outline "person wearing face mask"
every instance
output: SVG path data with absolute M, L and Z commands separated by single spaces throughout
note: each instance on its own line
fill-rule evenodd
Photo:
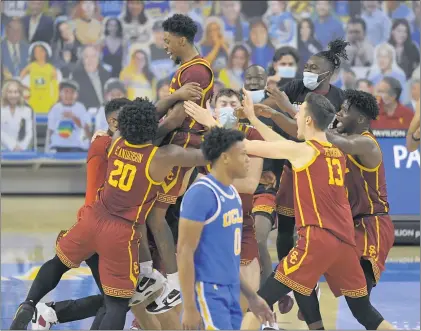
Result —
M 249 284 L 255 292 L 258 290 L 260 285 L 260 276 L 259 253 L 258 244 L 256 238 L 255 222 L 252 215 L 253 203 L 253 196 L 261 178 L 263 165 L 263 159 L 251 157 L 250 160 L 250 167 L 246 178 L 234 181 L 234 185 L 240 194 L 243 205 L 243 229 L 241 243 L 241 261 L 240 272 L 245 278 L 249 280 Z M 219 91 L 215 97 L 215 117 L 214 119 L 209 111 L 190 101 L 184 103 L 186 113 L 198 122 L 208 128 L 215 126 L 220 126 L 231 129 L 237 129 L 245 133 L 247 140 L 264 140 L 253 127 L 239 122 L 235 110 L 241 105 L 239 93 L 232 89 L 224 88 Z M 242 295 L 240 302 L 243 313 L 245 313 L 248 305 L 246 298 Z M 206 174 L 211 170 L 209 165 L 205 171 L 201 171 L 202 174 Z
M 303 80 L 294 80 L 282 87 L 282 91 L 277 88 L 267 88 L 268 98 L 261 103 L 267 106 L 268 114 L 265 115 L 283 132 L 283 136 L 290 139 L 296 139 L 297 135 L 297 125 L 294 117 L 299 106 L 304 102 L 306 95 L 310 92 L 324 95 L 333 105 L 338 112 L 344 98 L 344 94 L 342 90 L 330 84 L 331 77 L 341 64 L 341 59 L 347 59 L 346 50 L 348 43 L 341 39 L 337 39 L 329 43 L 328 51 L 323 51 L 311 56 L 304 67 Z M 276 199 L 276 206 L 278 222 L 277 253 L 280 260 L 287 255 L 293 246 L 294 222 L 293 193 L 292 187 L 293 183 L 292 171 L 290 163 L 286 163 L 283 168 Z M 291 297 L 285 296 L 279 300 L 279 306 L 281 313 L 288 313 L 292 308 L 293 301 Z M 300 314 L 299 319 L 304 319 Z M 317 295 L 316 291 L 311 295 Z
M 276 86 L 280 87 L 296 78 L 297 76 L 297 69 L 300 59 L 299 55 L 297 51 L 294 47 L 285 46 L 276 50 L 275 54 L 272 61 L 273 61 L 268 70 L 268 80 L 267 85 L 270 86 L 276 85 Z

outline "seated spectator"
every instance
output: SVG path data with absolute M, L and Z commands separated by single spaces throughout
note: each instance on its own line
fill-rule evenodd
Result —
M 297 76 L 300 59 L 297 49 L 293 47 L 288 46 L 284 46 L 276 50 L 276 51 L 272 60 L 272 64 L 269 66 L 268 71 L 267 85 L 269 86 L 275 84 L 280 87 L 298 77 Z
M 415 79 L 412 79 L 410 84 L 411 88 L 411 99 L 410 103 L 406 105 L 409 108 L 413 111 L 415 111 L 417 102 L 421 101 L 420 100 L 420 79 L 419 77 Z
M 406 76 L 404 72 L 398 65 L 396 61 L 396 56 L 394 48 L 389 44 L 385 43 L 377 46 L 375 50 L 375 56 L 373 65 L 367 73 L 367 78 L 372 81 L 375 86 L 386 76 L 392 77 L 398 80 L 402 86 L 406 86 Z M 401 96 L 401 101 L 403 100 L 404 96 Z
M 410 123 L 414 113 L 408 108 L 402 105 L 399 101 L 400 95 L 402 92 L 402 87 L 399 81 L 392 77 L 384 77 L 376 87 L 376 94 L 380 99 L 379 105 L 380 111 L 377 120 L 372 122 L 371 127 L 373 129 L 408 129 Z
M 165 49 L 164 38 L 164 31 L 162 25 L 163 21 L 156 21 L 152 28 L 152 33 L 153 37 L 149 49 L 150 51 L 151 69 L 156 79 L 160 80 L 170 76 L 176 69 L 174 62 L 169 57 Z
M 302 72 L 305 64 L 309 59 L 313 55 L 322 51 L 324 49 L 320 43 L 315 37 L 314 25 L 312 20 L 308 18 L 304 18 L 299 22 L 298 27 L 298 52 L 300 55 L 302 65 L 299 67 L 299 71 Z
M 163 79 L 157 82 L 156 91 L 157 100 L 155 101 L 158 101 L 165 98 L 170 95 L 169 89 L 170 85 L 169 81 L 171 80 L 169 79 Z
M 74 33 L 74 29 L 70 22 L 64 19 L 56 23 L 55 36 L 52 44 L 53 46 L 54 59 L 55 63 L 60 69 L 64 66 L 69 62 L 74 64 L 78 61 L 79 53 L 82 47 L 81 43 L 77 40 Z M 63 59 L 69 57 L 62 54 L 70 52 L 70 62 Z
M 141 43 L 146 44 L 150 42 L 151 38 L 151 29 L 152 23 L 150 19 L 146 16 L 145 11 L 145 5 L 144 1 L 138 0 L 130 0 L 126 2 L 125 7 L 120 19 L 123 25 L 124 37 L 125 41 L 129 44 L 134 43 Z
M 345 34 L 342 22 L 340 20 L 333 16 L 333 12 L 330 1 L 325 1 L 317 0 L 315 6 L 315 10 L 316 14 L 313 21 L 315 28 L 315 34 L 316 38 L 321 44 L 324 50 L 326 49 L 330 41 L 340 38 L 344 38 Z
M 60 101 L 52 107 L 48 115 L 48 127 L 46 143 L 46 151 L 53 152 L 82 152 L 87 150 L 91 136 L 89 124 L 90 117 L 86 110 L 85 106 L 76 100 L 78 100 L 79 85 L 75 81 L 69 80 L 63 80 L 60 84 Z
M 273 57 L 275 52 L 275 48 L 274 47 L 269 39 L 268 31 L 266 26 L 263 21 L 259 19 L 255 19 L 250 21 L 250 31 L 249 44 L 251 48 L 251 63 L 262 66 L 263 68 L 267 68 Z
M 111 78 L 105 83 L 104 90 L 104 100 L 105 98 L 104 104 L 114 99 L 126 97 L 127 93 L 126 89 L 123 83 L 119 79 L 115 78 Z M 101 130 L 108 131 L 108 123 L 106 119 L 104 105 L 99 108 L 99 109 L 95 116 L 95 130 Z
M 373 96 L 374 94 L 374 86 L 372 82 L 370 80 L 366 79 L 358 79 L 356 83 L 356 88 L 357 90 L 372 94 Z
M 363 19 L 359 18 L 351 18 L 348 22 L 346 32 L 346 39 L 350 44 L 346 49 L 348 57 L 348 62 L 350 66 L 362 66 L 367 67 L 373 65 L 374 52 L 374 48 L 371 44 L 366 38 L 366 25 Z
M 6 81 L 2 89 L 1 106 L 1 151 L 24 151 L 33 150 L 34 146 L 34 114 L 31 108 L 26 105 L 23 95 L 23 91 L 21 83 L 15 80 Z
M 28 63 L 29 46 L 27 42 L 23 39 L 23 32 L 22 25 L 19 19 L 14 19 L 9 21 L 6 27 L 6 38 L 1 41 L 2 63 L 4 66 L 13 77 L 18 77 L 21 71 L 25 68 Z
M 30 56 L 30 64 L 22 70 L 20 77 L 24 83 L 29 87 L 30 93 L 29 104 L 36 113 L 47 113 L 53 105 L 57 102 L 58 96 L 58 83 L 61 78 L 61 75 L 57 69 L 50 63 L 52 54 L 50 46 L 44 42 L 36 42 L 31 45 L 29 50 Z
M 128 99 L 133 100 L 137 97 L 147 97 L 149 100 L 154 101 L 156 97 L 155 93 L 156 89 L 156 80 L 151 71 L 150 70 L 148 56 L 146 52 L 142 50 L 143 45 L 135 44 L 131 46 L 130 55 L 130 64 L 124 68 L 120 74 L 120 80 L 123 81 L 127 89 Z
M 204 37 L 201 43 L 201 55 L 210 63 L 215 75 L 218 75 L 220 71 L 227 66 L 228 56 L 230 52 L 229 47 L 229 42 L 225 39 L 223 22 L 219 18 L 215 17 L 209 17 L 206 21 L 204 29 Z
M 342 67 L 336 76 L 335 74 L 333 77 L 337 76 L 335 80 L 331 80 L 331 84 L 339 88 L 344 89 L 355 89 L 356 85 L 356 75 L 354 71 L 349 67 Z
M 389 43 L 395 48 L 396 56 L 396 60 L 399 67 L 405 72 L 407 80 L 411 77 L 412 73 L 416 67 L 420 64 L 420 55 L 419 50 L 415 44 L 412 41 L 410 37 L 410 27 L 408 23 L 405 19 L 398 19 L 393 22 L 391 36 Z
M 87 107 L 87 109 L 92 108 L 98 109 L 102 105 L 104 100 L 103 91 L 103 87 L 105 83 L 111 76 L 109 72 L 100 64 L 100 56 L 98 48 L 92 45 L 86 45 L 81 54 L 82 58 L 82 62 L 75 69 L 71 76 L 71 78 L 77 82 L 80 87 L 79 97 L 79 101 Z
M 54 26 L 53 19 L 43 14 L 43 8 L 45 4 L 45 1 L 32 0 L 27 2 L 29 11 L 29 15 L 24 16 L 22 20 L 24 28 L 25 36 L 29 43 L 32 43 L 40 41 L 50 44 L 52 40 L 54 31 Z
M 388 41 L 390 36 L 391 26 L 392 24 L 390 19 L 385 12 L 381 9 L 379 5 L 379 1 L 367 0 L 369 1 L 363 1 L 363 11 L 361 17 L 366 24 L 367 32 L 367 38 L 370 43 L 374 46 L 384 43 Z
M 248 40 L 249 34 L 249 24 L 241 15 L 241 8 L 242 4 L 241 1 L 224 1 L 220 3 L 222 13 L 221 18 L 224 24 L 225 35 L 229 43 L 244 42 Z
M 222 69 L 219 74 L 219 80 L 224 83 L 224 85 L 230 88 L 238 90 L 241 89 L 244 84 L 244 74 L 246 70 L 250 64 L 250 52 L 249 48 L 244 45 L 239 44 L 234 46 L 229 56 L 227 68 Z
M 114 77 L 118 77 L 122 68 L 123 56 L 123 30 L 121 22 L 116 18 L 109 17 L 105 22 L 105 26 L 104 30 L 105 38 L 103 43 L 102 54 L 102 60 L 104 64 L 107 64 L 112 67 L 111 76 Z
M 81 0 L 78 4 L 75 11 L 74 17 L 75 35 L 77 39 L 82 45 L 93 44 L 97 43 L 101 39 L 102 26 L 99 20 L 100 18 L 100 9 L 97 2 L 93 1 Z
M 269 5 L 267 13 L 265 15 L 264 20 L 268 27 L 270 39 L 275 48 L 287 45 L 296 46 L 297 34 L 297 24 L 294 18 L 291 13 L 288 9 L 288 1 L 269 1 Z

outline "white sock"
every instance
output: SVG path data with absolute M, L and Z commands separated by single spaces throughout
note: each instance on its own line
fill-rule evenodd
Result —
M 178 272 L 171 274 L 167 274 L 168 284 L 169 282 L 170 287 L 174 288 L 178 290 L 180 290 L 180 285 L 179 281 Z
M 145 262 L 139 263 L 140 270 L 140 274 L 146 276 L 146 277 L 150 276 L 153 272 L 153 261 L 147 261 Z

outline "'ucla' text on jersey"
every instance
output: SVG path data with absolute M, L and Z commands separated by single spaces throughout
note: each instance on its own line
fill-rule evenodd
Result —
M 193 221 L 203 222 L 204 226 L 199 243 L 194 256 L 195 272 L 195 278 L 196 282 L 206 282 L 216 284 L 226 285 L 239 283 L 239 273 L 241 248 L 242 226 L 243 220 L 241 199 L 236 189 L 232 186 L 225 186 L 217 181 L 211 174 L 200 179 L 189 188 L 183 199 L 180 212 L 180 217 Z

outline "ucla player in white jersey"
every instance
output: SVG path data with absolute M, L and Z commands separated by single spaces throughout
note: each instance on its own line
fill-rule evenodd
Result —
M 269 307 L 240 277 L 240 263 L 242 224 L 242 204 L 238 193 L 232 184 L 235 179 L 246 178 L 248 171 L 249 159 L 246 153 L 243 133 L 237 130 L 230 130 L 222 128 L 214 128 L 206 136 L 201 148 L 206 159 L 211 162 L 212 168 L 210 175 L 201 178 L 189 188 L 183 199 L 180 211 L 178 249 L 177 257 L 183 304 L 183 315 L 182 320 L 183 328 L 195 330 L 204 328 L 208 330 L 222 329 L 227 330 L 237 330 L 241 328 L 242 314 L 240 306 L 240 290 L 249 301 L 250 310 L 265 322 L 274 323 L 274 317 Z

